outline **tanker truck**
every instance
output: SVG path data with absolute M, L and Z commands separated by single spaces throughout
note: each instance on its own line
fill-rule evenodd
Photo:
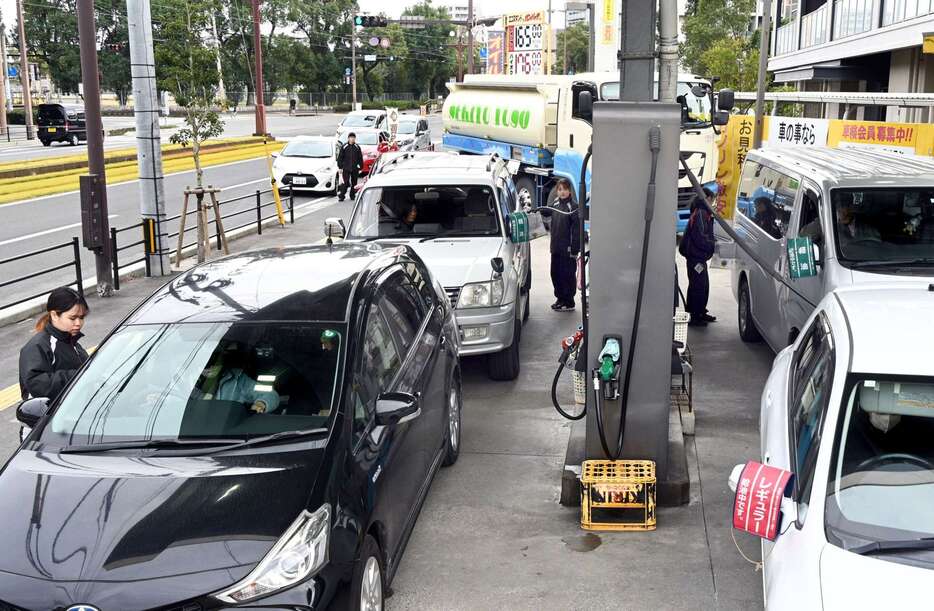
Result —
M 584 116 L 579 106 L 579 94 L 587 90 L 595 101 L 619 100 L 619 74 L 614 72 L 570 75 L 532 76 L 470 75 L 461 83 L 448 83 L 450 92 L 443 105 L 443 144 L 447 149 L 467 154 L 488 154 L 496 152 L 503 158 L 520 161 L 520 168 L 515 178 L 520 202 L 533 208 L 550 201 L 555 195 L 553 187 L 558 178 L 568 178 L 577 194 L 583 160 L 592 137 L 591 117 Z M 711 103 L 710 82 L 696 75 L 680 74 L 677 93 L 682 106 L 681 150 L 690 154 L 686 162 L 702 183 L 715 183 L 718 158 Z M 686 226 L 693 194 L 690 183 L 679 167 L 678 204 L 678 231 L 682 233 Z

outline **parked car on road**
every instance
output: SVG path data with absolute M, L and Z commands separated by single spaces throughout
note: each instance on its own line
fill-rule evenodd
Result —
M 139 306 L 107 338 L 55 404 L 36 398 L 18 407 L 18 418 L 34 430 L 0 472 L 0 508 L 6 521 L 0 532 L 0 609 L 225 609 L 243 606 L 266 609 L 327 609 L 336 595 L 349 599 L 351 609 L 380 609 L 437 468 L 458 460 L 462 403 L 456 322 L 445 294 L 421 259 L 408 247 L 385 249 L 374 243 L 261 250 L 228 257 L 195 267 L 172 281 Z
M 929 355 L 934 336 L 934 293 L 926 287 L 891 285 L 841 288 L 822 299 L 795 342 L 777 355 L 762 396 L 760 424 L 761 462 L 793 473 L 791 493 L 782 500 L 779 530 L 775 543 L 762 539 L 764 597 L 767 609 L 910 609 L 927 599 L 934 579 L 934 522 L 931 518 L 934 489 L 934 363 Z M 731 474 L 730 485 L 735 488 L 742 465 Z
M 364 129 L 353 132 L 356 137 L 356 143 L 360 146 L 363 157 L 363 168 L 361 174 L 365 175 L 369 173 L 372 167 L 383 153 L 398 150 L 398 145 L 391 143 L 391 136 L 389 132 L 381 129 Z M 345 132 L 339 136 L 339 142 L 343 145 L 346 141 L 346 137 L 349 132 Z
M 461 336 L 460 356 L 488 355 L 488 375 L 495 380 L 514 380 L 520 372 L 519 349 L 523 322 L 529 317 L 529 293 L 531 285 L 530 251 L 528 242 L 514 243 L 508 216 L 518 210 L 516 191 L 508 164 L 497 156 L 459 156 L 452 153 L 424 152 L 395 155 L 367 180 L 355 205 L 345 238 L 350 241 L 409 245 L 425 261 L 445 288 L 456 314 Z M 343 220 L 330 218 L 327 222 L 331 235 L 344 236 Z
M 339 183 L 339 171 L 336 164 L 337 143 L 334 138 L 324 137 L 300 136 L 289 141 L 280 153 L 274 155 L 273 174 L 278 185 L 298 190 L 335 192 Z
M 44 146 L 50 146 L 52 142 L 66 142 L 73 146 L 87 140 L 87 132 L 84 108 L 79 105 L 51 103 L 37 105 L 37 117 L 38 137 Z
M 745 161 L 738 191 L 734 231 L 787 283 L 783 285 L 761 269 L 743 249 L 735 248 L 735 264 L 732 269 L 732 288 L 738 304 L 739 333 L 745 341 L 764 340 L 777 352 L 795 339 L 818 302 L 837 287 L 883 281 L 900 281 L 927 284 L 934 281 L 934 160 L 864 149 L 835 149 L 819 147 L 783 147 L 750 152 Z M 813 251 L 814 275 L 793 278 L 787 249 L 791 239 L 801 239 Z
M 369 110 L 351 111 L 342 119 L 338 126 L 336 136 L 339 138 L 347 132 L 353 131 L 355 132 L 362 129 L 378 129 L 385 130 L 387 127 L 387 112 L 383 109 L 377 110 Z
M 427 119 L 416 115 L 400 115 L 396 135 L 396 141 L 401 151 L 421 151 L 434 150 L 431 139 L 431 135 Z

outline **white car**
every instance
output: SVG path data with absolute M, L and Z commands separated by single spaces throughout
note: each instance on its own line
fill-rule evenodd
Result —
M 386 130 L 388 121 L 386 110 L 381 109 L 379 110 L 369 110 L 351 111 L 340 122 L 337 129 L 336 136 L 340 138 L 342 134 L 362 129 L 375 129 Z
M 762 540 L 764 600 L 770 609 L 905 609 L 925 607 L 934 581 L 934 361 L 929 354 L 934 343 L 934 287 L 887 284 L 836 289 L 821 301 L 795 342 L 778 353 L 761 399 L 761 462 L 793 473 L 791 493 L 782 500 L 779 533 L 774 542 Z M 735 488 L 740 466 L 731 475 L 730 486 Z
M 396 135 L 396 141 L 401 151 L 424 151 L 433 150 L 430 130 L 428 124 L 427 119 L 416 115 L 400 115 Z
M 519 209 L 510 163 L 495 156 L 463 156 L 442 152 L 406 152 L 392 155 L 365 183 L 356 201 L 350 222 L 345 229 L 342 219 L 326 219 L 326 235 L 353 241 L 408 245 L 415 250 L 442 284 L 455 311 L 461 337 L 460 356 L 487 355 L 488 376 L 495 380 L 514 380 L 520 372 L 519 347 L 523 324 L 529 317 L 531 277 L 529 244 L 511 233 L 510 214 Z
M 334 138 L 322 137 L 301 136 L 290 140 L 281 152 L 275 156 L 273 164 L 273 175 L 279 187 L 300 190 L 335 192 L 339 183 L 339 171 L 336 164 L 337 143 Z

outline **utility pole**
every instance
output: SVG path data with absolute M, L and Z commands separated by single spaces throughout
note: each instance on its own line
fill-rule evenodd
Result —
M 659 6 L 660 10 L 659 67 L 659 102 L 675 103 L 677 94 L 678 68 L 679 59 L 678 54 L 679 50 L 678 33 L 677 0 L 660 0 Z
M 77 0 L 77 10 L 81 71 L 83 85 L 86 123 L 88 164 L 89 174 L 97 177 L 99 204 L 99 219 L 100 245 L 95 251 L 97 288 L 98 296 L 109 297 L 113 291 L 113 273 L 111 259 L 111 247 L 108 214 L 102 121 L 101 117 L 100 96 L 96 42 L 96 29 L 94 15 L 94 0 Z
M 764 98 L 767 75 L 767 65 L 770 46 L 769 42 L 771 26 L 771 17 L 772 5 L 771 0 L 763 0 L 763 15 L 760 34 L 759 64 L 755 108 L 755 122 L 753 140 L 753 148 L 760 148 L 762 143 L 764 104 Z
M 0 134 L 7 134 L 8 127 L 7 122 L 7 92 L 8 70 L 6 58 L 5 37 L 5 25 L 0 22 L 0 70 L 2 70 L 2 78 L 0 78 Z
M 357 73 L 356 56 L 357 36 L 356 13 L 355 11 L 352 15 L 352 20 L 351 24 L 352 28 L 351 45 L 351 58 L 352 60 L 351 75 L 352 99 L 351 110 L 357 110 Z
M 166 275 L 169 271 L 167 249 L 162 246 L 164 241 L 165 201 L 159 119 L 160 109 L 155 67 L 152 32 L 150 0 L 127 0 L 127 22 L 130 48 L 131 70 L 136 126 L 139 175 L 140 214 L 144 224 L 144 235 L 148 238 L 144 247 L 148 261 L 147 268 L 152 275 Z
M 13 111 L 12 98 L 12 90 L 10 86 L 9 72 L 9 68 L 7 60 L 7 45 L 5 25 L 0 22 L 0 56 L 2 56 L 3 83 L 5 99 L 5 108 L 7 112 Z
M 593 73 L 594 69 L 595 18 L 596 6 L 592 1 L 588 6 L 589 29 L 588 48 L 587 71 Z
M 255 131 L 254 135 L 259 136 L 267 135 L 266 118 L 263 90 L 264 86 L 262 52 L 262 44 L 260 26 L 260 17 L 259 0 L 252 0 L 254 50 L 255 58 Z
M 468 54 L 467 61 L 467 74 L 474 74 L 474 38 L 473 34 L 474 18 L 474 5 L 473 0 L 468 0 L 468 13 L 467 36 L 467 50 Z
M 17 8 L 18 30 L 21 72 L 20 75 L 23 92 L 23 98 L 27 140 L 33 140 L 35 137 L 35 133 L 32 114 L 32 104 L 27 50 L 25 33 L 23 11 L 23 4 L 22 0 L 17 0 L 16 4 Z

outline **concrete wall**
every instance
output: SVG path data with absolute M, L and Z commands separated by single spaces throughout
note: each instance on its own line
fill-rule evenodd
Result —
M 920 46 L 892 52 L 888 88 L 888 92 L 923 93 L 934 92 L 934 59 L 922 53 Z M 886 120 L 896 122 L 928 122 L 931 118 L 929 108 L 907 108 L 887 107 Z

